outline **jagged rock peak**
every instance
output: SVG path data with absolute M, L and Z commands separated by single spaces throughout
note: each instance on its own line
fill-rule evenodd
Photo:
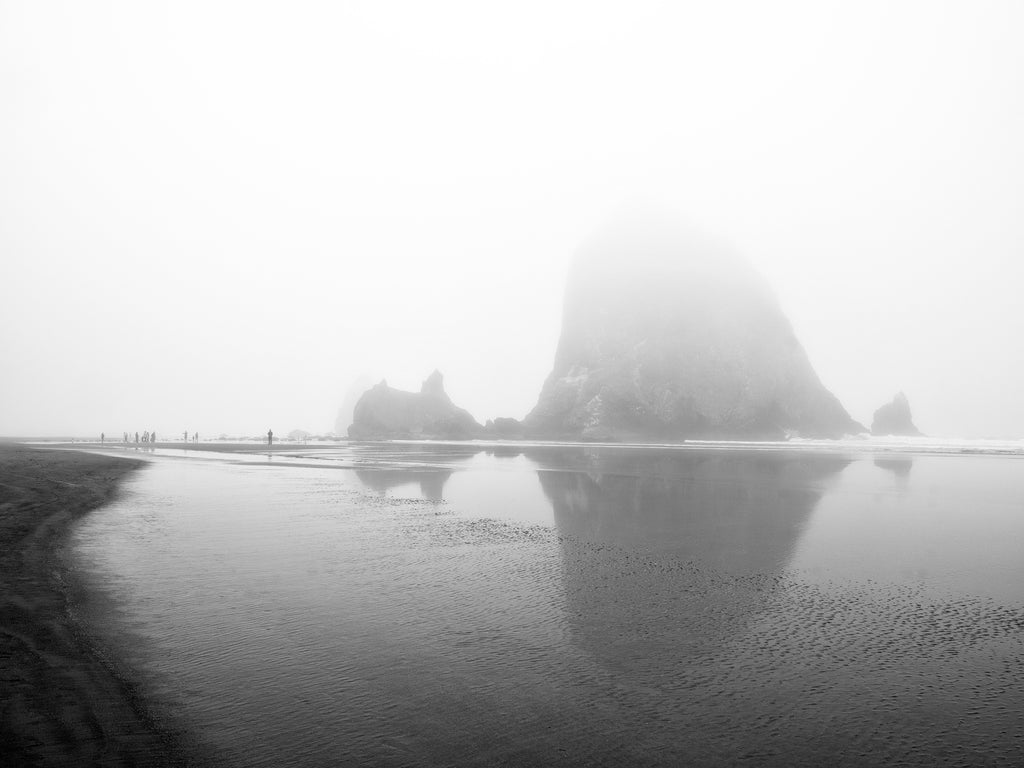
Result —
M 443 376 L 436 368 L 423 382 L 421 386 L 421 394 L 437 397 L 447 397 L 443 384 Z
M 885 404 L 875 411 L 871 427 L 871 434 L 878 436 L 892 435 L 897 436 L 918 436 L 922 434 L 913 423 L 908 399 L 903 392 L 898 392 L 890 403 Z
M 791 434 L 830 437 L 865 431 L 821 383 L 767 283 L 736 251 L 672 219 L 661 216 L 631 216 L 584 242 L 572 261 L 566 286 L 562 330 L 553 367 L 536 406 L 523 423 L 527 431 L 537 436 L 602 439 L 677 439 L 711 437 L 775 438 Z

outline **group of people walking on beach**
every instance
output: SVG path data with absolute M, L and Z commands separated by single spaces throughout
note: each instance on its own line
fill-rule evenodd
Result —
M 134 444 L 137 446 L 141 444 L 154 444 L 156 441 L 156 432 L 144 431 L 141 436 L 139 432 L 134 432 Z M 128 432 L 123 432 L 123 445 L 129 445 L 132 443 L 132 435 Z M 101 443 L 105 441 L 105 433 L 101 433 Z
M 139 431 L 134 433 L 134 445 L 137 447 L 144 445 L 151 448 L 156 442 L 156 432 L 145 431 L 140 435 Z M 199 439 L 198 432 L 193 433 L 190 439 L 189 431 L 183 431 L 184 442 L 189 442 L 198 443 Z M 127 431 L 123 433 L 123 444 L 127 446 L 132 444 L 132 435 Z M 273 445 L 273 434 L 272 430 L 268 430 L 267 437 L 267 445 Z M 105 433 L 101 432 L 101 444 L 105 444 Z
M 128 446 L 133 444 L 137 447 L 144 446 L 153 448 L 157 440 L 156 431 L 144 431 L 143 433 L 135 432 L 133 437 L 132 433 L 124 431 L 122 440 L 124 445 Z M 199 437 L 198 432 L 193 433 L 190 437 L 189 431 L 183 432 L 184 442 L 199 442 Z M 101 433 L 101 443 L 105 443 L 105 433 Z

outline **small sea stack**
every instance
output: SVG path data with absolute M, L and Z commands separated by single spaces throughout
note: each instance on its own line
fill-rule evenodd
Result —
M 871 434 L 877 436 L 921 436 L 922 434 L 913 423 L 908 399 L 903 392 L 898 392 L 891 402 L 884 405 L 875 411 L 871 427 Z
M 385 379 L 364 393 L 355 405 L 352 423 L 347 430 L 349 437 L 356 439 L 469 439 L 481 435 L 483 428 L 468 411 L 455 405 L 444 390 L 442 374 L 436 370 L 423 383 L 419 393 L 390 388 Z

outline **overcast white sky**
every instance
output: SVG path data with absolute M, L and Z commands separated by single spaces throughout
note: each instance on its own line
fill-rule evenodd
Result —
M 452 397 L 481 420 L 530 410 L 554 358 L 566 268 L 574 246 L 627 200 L 655 200 L 734 244 L 768 277 L 824 382 L 863 423 L 899 389 L 907 392 L 919 426 L 931 435 L 1024 437 L 1024 2 L 1018 2 L 527 2 L 12 2 L 0 4 L 0 434 L 118 434 L 124 430 L 245 434 L 330 429 L 346 390 L 362 374 L 410 389 L 439 367 Z

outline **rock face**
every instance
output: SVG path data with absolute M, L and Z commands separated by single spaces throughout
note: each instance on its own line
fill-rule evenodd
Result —
M 766 282 L 735 253 L 672 222 L 634 221 L 601 234 L 581 247 L 570 268 L 564 303 L 562 330 L 553 369 L 545 383 L 536 406 L 523 422 L 528 434 L 539 437 L 597 439 L 640 439 L 733 438 L 770 439 L 792 434 L 831 438 L 864 431 L 819 380 Z
M 435 371 L 424 381 L 419 394 L 390 388 L 384 380 L 364 393 L 355 405 L 352 424 L 348 428 L 349 437 L 359 439 L 427 438 L 440 439 L 467 439 L 478 436 L 483 428 L 467 411 L 454 405 L 444 390 L 442 373 Z
M 922 434 L 913 423 L 909 403 L 904 393 L 898 392 L 890 403 L 884 405 L 875 411 L 871 427 L 871 434 L 878 436 L 892 435 L 897 436 L 918 436 Z

